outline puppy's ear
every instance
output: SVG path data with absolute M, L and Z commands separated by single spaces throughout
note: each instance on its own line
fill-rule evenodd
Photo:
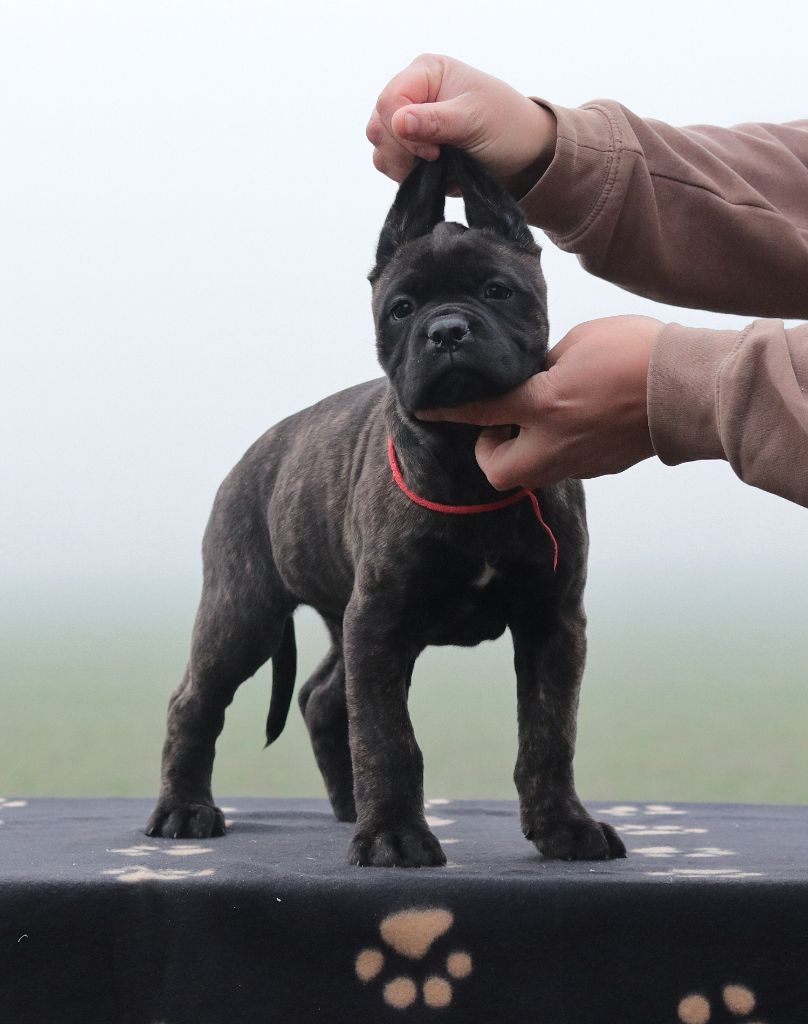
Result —
M 468 226 L 472 228 L 488 228 L 505 237 L 522 249 L 534 255 L 539 255 L 541 250 L 535 241 L 522 211 L 516 202 L 475 159 L 462 151 L 443 147 L 450 165 L 450 175 L 462 193 Z
M 398 249 L 406 242 L 430 233 L 437 223 L 443 221 L 444 215 L 447 172 L 447 162 L 443 155 L 438 160 L 430 162 L 419 159 L 412 171 L 401 184 L 380 235 L 376 255 L 376 265 L 368 276 L 371 284 L 375 283 Z

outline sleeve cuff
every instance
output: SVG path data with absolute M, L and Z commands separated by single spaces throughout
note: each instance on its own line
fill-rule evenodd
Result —
M 557 142 L 554 156 L 546 171 L 531 189 L 519 201 L 530 223 L 552 235 L 557 245 L 569 241 L 585 230 L 602 208 L 613 186 L 623 145 L 621 135 L 604 105 L 593 104 L 577 108 L 565 108 L 532 96 L 533 101 L 549 110 L 557 120 Z
M 669 465 L 704 459 L 727 459 L 720 437 L 717 400 L 719 375 L 723 364 L 739 342 L 738 332 L 689 328 L 672 322 L 663 328 L 653 348 L 649 365 L 647 398 L 649 427 L 653 447 L 660 460 Z

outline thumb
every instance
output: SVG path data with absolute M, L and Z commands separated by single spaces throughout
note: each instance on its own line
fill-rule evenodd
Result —
M 480 126 L 475 122 L 473 110 L 465 96 L 461 95 L 452 99 L 439 102 L 412 104 L 399 108 L 392 117 L 391 126 L 395 135 L 405 142 L 437 145 L 446 144 L 461 148 L 467 148 L 474 142 Z
M 553 388 L 550 379 L 554 371 L 542 371 L 529 378 L 513 390 L 495 398 L 478 400 L 451 407 L 418 410 L 415 415 L 420 420 L 428 422 L 457 422 L 485 426 L 498 426 L 514 424 L 525 426 L 530 424 L 545 411 L 552 398 Z

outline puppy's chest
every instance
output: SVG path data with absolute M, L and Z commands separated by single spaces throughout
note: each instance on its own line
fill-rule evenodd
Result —
M 484 559 L 481 570 L 478 575 L 473 578 L 470 585 L 472 592 L 484 590 L 496 577 L 497 573 L 492 564 Z
M 412 618 L 420 623 L 424 643 L 472 646 L 485 640 L 495 639 L 503 633 L 510 621 L 516 604 L 523 602 L 534 603 L 543 588 L 543 573 L 526 571 L 515 564 L 499 564 L 485 557 L 460 561 L 454 565 L 438 561 L 416 589 L 420 596 Z

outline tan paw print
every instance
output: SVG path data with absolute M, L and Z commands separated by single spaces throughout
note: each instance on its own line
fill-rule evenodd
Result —
M 365 948 L 355 958 L 355 972 L 360 981 L 367 983 L 381 978 L 383 972 L 389 975 L 382 988 L 383 999 L 389 1006 L 403 1010 L 415 1005 L 420 995 L 427 1006 L 437 1009 L 448 1007 L 453 997 L 453 982 L 467 978 L 473 971 L 472 957 L 466 951 L 453 950 L 440 959 L 430 958 L 431 971 L 419 970 L 420 978 L 398 970 L 389 953 L 379 948 Z M 436 941 L 448 932 L 454 922 L 452 912 L 441 907 L 422 910 L 406 910 L 388 916 L 380 924 L 381 939 L 400 957 L 413 962 L 422 961 L 433 947 Z
M 722 991 L 723 1004 L 730 1013 L 736 1016 L 745 1018 L 755 1010 L 756 1000 L 753 992 L 745 986 L 734 984 L 727 984 Z M 683 1024 L 707 1024 L 712 1018 L 712 1009 L 709 1000 L 700 994 L 691 994 L 682 999 L 678 1006 L 678 1019 Z M 764 1021 L 754 1021 L 746 1019 L 738 1024 L 764 1024 Z

